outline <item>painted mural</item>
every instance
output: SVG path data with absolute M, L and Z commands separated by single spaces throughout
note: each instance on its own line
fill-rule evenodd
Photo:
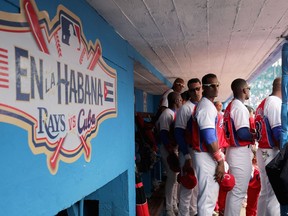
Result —
M 0 44 L 0 121 L 12 124 L 27 130 L 29 147 L 34 154 L 45 154 L 48 168 L 52 174 L 57 174 L 59 162 L 74 163 L 79 157 L 84 156 L 86 161 L 90 162 L 92 148 L 91 141 L 97 134 L 100 123 L 109 118 L 117 117 L 117 71 L 105 63 L 102 57 L 102 48 L 99 40 L 95 39 L 95 42 L 87 41 L 82 29 L 81 20 L 74 14 L 63 6 L 59 4 L 56 16 L 51 20 L 46 11 L 39 11 L 34 1 L 22 0 L 20 14 L 13 14 L 0 11 L 0 40 L 6 42 Z

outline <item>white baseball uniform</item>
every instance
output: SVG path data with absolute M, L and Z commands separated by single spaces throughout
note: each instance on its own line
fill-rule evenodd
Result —
M 270 183 L 266 172 L 265 167 L 277 154 L 280 150 L 275 145 L 273 137 L 272 129 L 278 127 L 278 130 L 281 130 L 281 106 L 282 102 L 280 98 L 275 96 L 269 96 L 260 104 L 256 110 L 255 118 L 256 122 L 256 128 L 259 135 L 258 139 L 259 145 L 256 155 L 257 157 L 257 161 L 260 172 L 261 188 L 260 195 L 258 201 L 258 206 L 257 215 L 261 216 L 280 215 L 280 205 L 277 199 Z M 257 120 L 259 116 L 259 121 Z
M 225 118 L 229 113 L 231 118 L 230 122 L 233 126 L 233 130 L 228 131 L 230 135 L 234 137 L 234 143 L 232 143 L 230 138 L 230 147 L 227 148 L 226 156 L 226 160 L 229 165 L 230 174 L 234 175 L 236 184 L 232 190 L 227 193 L 224 216 L 239 216 L 240 214 L 243 199 L 244 199 L 247 192 L 249 181 L 251 176 L 252 168 L 251 151 L 250 146 L 252 143 L 252 141 L 247 141 L 239 140 L 236 131 L 242 128 L 250 128 L 249 119 L 249 112 L 245 105 L 238 99 L 233 99 L 230 103 L 226 109 L 224 115 L 224 120 L 227 128 L 228 123 Z
M 177 205 L 177 190 L 178 186 L 177 179 L 177 173 L 173 172 L 169 167 L 168 163 L 167 162 L 167 158 L 169 154 L 162 141 L 160 148 L 160 151 L 164 168 L 166 171 L 167 177 L 165 185 L 166 211 L 169 212 L 173 212 L 173 207 L 174 209 Z M 174 122 L 175 112 L 169 108 L 166 108 L 162 113 L 159 118 L 159 119 L 156 124 L 158 124 L 159 128 L 160 131 L 165 130 L 169 132 L 173 126 L 173 132 L 174 130 Z
M 179 216 L 185 216 L 196 215 L 197 213 L 197 202 L 198 190 L 198 186 L 197 186 L 191 190 L 186 188 L 181 185 L 180 184 L 179 201 Z M 187 125 L 190 119 L 191 122 L 192 113 L 194 109 L 195 105 L 189 100 L 179 109 L 177 113 L 175 125 L 175 129 L 178 128 L 185 130 L 187 129 Z M 185 153 L 182 152 L 181 147 L 178 149 L 180 149 L 179 156 L 179 160 L 181 169 L 181 171 L 184 165 L 185 161 L 185 160 L 184 154 L 185 154 L 188 153 L 192 158 L 192 153 L 193 151 L 190 145 L 186 143 L 184 143 Z M 179 141 L 176 136 L 176 138 L 178 145 L 181 145 Z
M 213 133 L 217 141 L 217 133 L 216 129 L 217 117 L 217 112 L 216 108 L 213 103 L 205 97 L 203 97 L 197 106 L 195 116 L 199 128 L 198 133 L 198 137 L 200 138 L 195 144 L 195 141 L 192 143 L 194 151 L 193 157 L 195 166 L 195 169 L 198 181 L 198 203 L 197 208 L 199 216 L 205 216 L 212 215 L 217 201 L 219 190 L 219 184 L 215 181 L 214 176 L 217 165 L 217 163 L 209 152 L 207 146 L 209 144 L 204 143 L 202 138 L 200 135 L 200 130 L 213 129 Z M 194 123 L 193 125 L 193 132 L 194 130 Z M 193 136 L 197 134 L 193 134 Z

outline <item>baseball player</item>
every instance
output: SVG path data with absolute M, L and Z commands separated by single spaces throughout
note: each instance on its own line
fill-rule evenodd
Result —
M 184 87 L 185 87 L 184 82 L 185 81 L 181 78 L 176 78 L 171 89 L 169 89 L 163 93 L 162 97 L 161 97 L 158 109 L 156 114 L 155 117 L 154 121 L 156 122 L 160 116 L 163 111 L 168 107 L 168 98 L 167 98 L 170 93 L 174 91 L 180 93 L 181 93 Z
M 157 124 L 160 132 L 160 138 L 161 142 L 160 151 L 164 167 L 167 173 L 167 177 L 165 186 L 166 214 L 168 216 L 176 216 L 174 211 L 178 212 L 177 205 L 177 190 L 178 186 L 177 179 L 177 171 L 180 171 L 179 162 L 177 155 L 178 154 L 176 142 L 174 136 L 174 124 L 176 112 L 182 104 L 182 99 L 180 94 L 176 92 L 171 92 L 168 96 L 168 108 L 163 111 L 158 120 L 156 124 Z M 172 157 L 172 162 L 167 159 Z M 170 164 L 174 162 L 176 164 Z M 177 164 L 179 169 L 177 170 Z
M 181 107 L 177 113 L 175 125 L 175 137 L 180 150 L 179 155 L 180 165 L 182 173 L 193 169 L 192 164 L 192 154 L 191 135 L 192 113 L 194 109 L 196 104 L 198 103 L 201 98 L 202 92 L 201 81 L 197 78 L 192 78 L 187 83 L 190 95 L 190 99 Z M 192 215 L 193 216 L 197 214 L 197 194 L 198 188 L 197 186 L 192 189 L 185 188 L 183 185 L 180 185 L 179 202 L 179 216 L 188 216 Z
M 225 135 L 230 146 L 227 148 L 226 155 L 226 160 L 229 165 L 231 175 L 234 175 L 236 183 L 233 189 L 227 193 L 224 216 L 239 216 L 240 214 L 243 199 L 244 199 L 246 194 L 252 170 L 251 151 L 251 146 L 254 142 L 254 138 L 256 138 L 256 134 L 252 134 L 250 131 L 249 116 L 249 112 L 245 105 L 244 106 L 244 101 L 249 99 L 250 95 L 250 88 L 245 80 L 239 78 L 232 81 L 231 88 L 233 92 L 234 98 L 228 105 L 224 113 Z
M 266 173 L 265 167 L 276 155 L 279 151 L 280 138 L 281 132 L 281 106 L 282 102 L 281 97 L 281 78 L 279 77 L 274 80 L 273 85 L 272 94 L 263 100 L 257 108 L 255 115 L 255 119 L 257 134 L 258 144 L 259 142 L 257 153 L 256 152 L 258 165 L 260 171 L 261 189 L 260 195 L 258 203 L 258 215 L 264 216 L 267 215 L 280 215 L 280 205 L 270 184 L 268 177 Z
M 193 157 L 195 165 L 195 170 L 198 181 L 198 197 L 197 210 L 199 216 L 203 216 L 212 215 L 218 198 L 219 186 L 218 182 L 222 180 L 224 173 L 224 159 L 218 145 L 217 131 L 216 127 L 217 121 L 217 110 L 213 103 L 214 99 L 218 94 L 220 84 L 215 74 L 206 74 L 202 79 L 202 86 L 203 90 L 202 95 L 203 96 L 197 106 L 192 125 L 192 135 Z

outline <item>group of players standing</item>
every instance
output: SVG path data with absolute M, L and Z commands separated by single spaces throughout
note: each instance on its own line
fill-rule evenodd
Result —
M 264 166 L 269 163 L 279 151 L 281 124 L 281 78 L 276 78 L 273 83 L 272 94 L 265 99 L 256 110 L 255 115 L 256 131 L 252 128 L 248 109 L 244 103 L 250 96 L 250 87 L 244 79 L 239 78 L 234 80 L 231 84 L 233 99 L 228 105 L 223 115 L 223 125 L 213 100 L 218 96 L 220 84 L 216 74 L 206 74 L 201 81 L 197 78 L 190 79 L 187 84 L 190 99 L 182 105 L 181 91 L 185 87 L 183 79 L 177 77 L 172 88 L 164 94 L 162 104 L 165 108 L 156 123 L 156 127 L 160 133 L 161 143 L 160 150 L 167 176 L 165 188 L 166 208 L 166 216 L 172 216 L 176 215 L 183 216 L 208 216 L 213 214 L 217 203 L 219 193 L 226 172 L 236 181 L 234 186 L 225 196 L 225 211 L 218 213 L 227 216 L 239 216 L 243 201 L 247 193 L 248 186 L 254 169 L 252 165 L 251 148 L 257 143 L 258 149 L 256 154 L 261 178 L 261 191 L 258 203 L 258 215 L 280 215 L 280 206 L 270 185 Z M 256 206 L 255 211 L 249 214 L 256 215 Z M 180 184 L 178 188 L 177 179 Z

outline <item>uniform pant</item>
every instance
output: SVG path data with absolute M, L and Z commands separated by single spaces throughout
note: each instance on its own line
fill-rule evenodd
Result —
M 180 184 L 179 201 L 179 210 L 178 215 L 181 216 L 193 216 L 197 214 L 197 205 L 198 187 L 198 183 L 192 190 L 186 188 L 181 185 Z M 185 159 L 182 153 L 180 151 L 179 156 L 181 170 L 184 165 L 185 161 Z M 193 158 L 192 152 L 193 152 L 192 148 L 189 148 L 189 152 L 192 158 Z M 195 171 L 195 165 L 193 162 L 193 167 Z
M 229 165 L 229 169 L 231 174 L 235 176 L 235 185 L 232 190 L 228 192 L 226 199 L 225 209 L 224 216 L 239 216 L 240 214 L 243 199 L 244 199 L 247 191 L 249 182 L 251 175 L 252 170 L 251 149 L 247 145 L 242 147 L 228 147 L 226 154 L 226 160 Z
M 214 176 L 217 164 L 213 158 L 212 157 L 210 153 L 206 152 L 198 152 L 194 151 L 194 161 L 196 173 L 198 181 L 198 202 L 197 206 L 198 210 L 198 216 L 205 216 L 212 215 L 217 201 L 219 189 L 219 184 L 215 181 Z
M 258 148 L 257 153 L 256 151 L 257 161 L 260 173 L 261 187 L 260 195 L 258 201 L 258 208 L 257 215 L 262 216 L 269 216 L 280 215 L 280 205 L 276 197 L 272 187 L 270 183 L 266 172 L 265 167 L 277 154 L 280 151 L 276 148 L 272 149 L 268 149 Z
M 165 192 L 166 206 L 166 210 L 169 211 L 173 211 L 173 206 L 177 206 L 177 188 L 178 190 L 177 175 L 178 173 L 173 172 L 169 167 L 168 163 L 167 162 L 167 157 L 169 154 L 165 148 L 163 144 L 160 147 L 160 151 L 164 167 L 164 168 L 166 171 L 167 177 L 165 185 Z

